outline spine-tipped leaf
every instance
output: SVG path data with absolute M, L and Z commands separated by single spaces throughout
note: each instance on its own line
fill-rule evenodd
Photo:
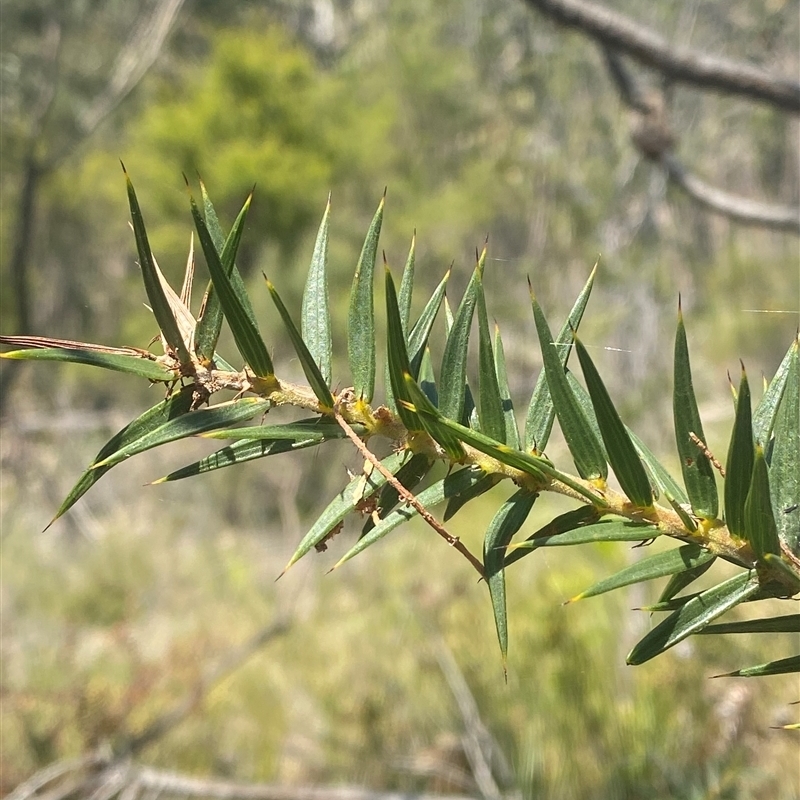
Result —
M 411 242 L 409 251 L 404 269 L 398 294 L 398 306 L 403 330 L 408 336 L 415 271 L 416 231 L 414 231 Z
M 762 557 L 767 553 L 780 554 L 780 545 L 771 500 L 768 469 L 763 450 L 759 445 L 756 449 L 751 481 L 743 508 L 743 536 L 750 544 L 757 557 Z
M 791 349 L 791 358 L 787 374 L 784 391 L 774 425 L 775 438 L 770 467 L 769 479 L 772 492 L 772 503 L 777 519 L 778 535 L 793 554 L 800 555 L 800 341 L 796 340 Z
M 713 677 L 760 677 L 800 672 L 800 655 L 798 655 L 741 669 Z
M 578 356 L 597 419 L 610 464 L 624 492 L 633 503 L 640 508 L 651 508 L 653 501 L 653 494 L 647 473 L 602 381 L 587 351 L 576 336 L 574 340 Z
M 540 452 L 544 451 L 550 435 L 555 416 L 555 410 L 550 393 L 544 368 L 540 373 L 534 388 L 526 416 L 525 433 L 525 449 Z M 571 347 L 573 332 L 577 332 L 592 290 L 597 267 L 595 265 L 555 340 L 562 366 L 566 366 Z
M 206 225 L 225 272 L 229 277 L 231 286 L 244 312 L 255 327 L 256 319 L 243 280 L 235 264 L 236 257 L 249 207 L 249 202 L 245 202 L 226 238 L 223 233 L 216 212 L 204 185 L 201 181 L 201 191 Z M 207 363 L 214 360 L 219 366 L 220 360 L 216 352 L 217 343 L 221 332 L 224 316 L 218 295 L 211 280 L 206 291 L 195 331 L 195 350 L 199 358 Z
M 673 412 L 677 448 L 680 459 L 684 482 L 693 512 L 698 518 L 715 519 L 718 513 L 718 497 L 713 469 L 710 460 L 692 438 L 692 434 L 702 442 L 706 442 L 694 393 L 686 332 L 680 307 L 674 353 L 674 373 Z
M 703 592 L 687 602 L 652 629 L 633 649 L 627 657 L 627 663 L 633 665 L 641 664 L 653 658 L 701 629 L 718 617 L 756 594 L 760 588 L 758 578 L 754 570 L 739 573 L 726 581 Z
M 479 346 L 479 403 L 478 410 L 481 430 L 494 439 L 506 445 L 506 423 L 495 361 L 493 343 L 490 331 L 482 275 L 477 283 L 477 299 Z
M 379 239 L 383 216 L 385 198 L 382 198 L 368 230 L 357 265 L 350 296 L 348 324 L 348 351 L 350 367 L 356 396 L 366 402 L 371 402 L 374 392 L 376 363 L 376 346 L 375 339 L 373 277 Z
M 563 365 L 565 360 L 559 353 L 559 349 L 567 349 L 570 345 L 558 345 L 553 341 L 551 332 L 543 312 L 532 291 L 531 299 L 549 392 L 561 428 L 579 474 L 586 479 L 607 478 L 607 467 L 605 455 L 587 417 L 570 385 Z
M 329 198 L 317 235 L 303 295 L 301 325 L 302 338 L 318 367 L 325 385 L 329 387 L 332 377 L 332 338 L 327 279 L 327 269 L 329 226 L 331 203 Z
M 268 289 L 275 305 L 287 330 L 305 375 L 321 406 L 321 410 L 325 412 L 332 410 L 334 405 L 334 400 L 325 378 L 292 319 L 273 284 L 265 277 Z
M 458 421 L 462 419 L 464 410 L 467 360 L 470 332 L 477 298 L 478 286 L 485 261 L 485 249 L 465 292 L 456 314 L 446 340 L 438 386 L 439 396 L 439 408 L 446 418 Z
M 267 380 L 274 378 L 274 368 L 266 346 L 255 322 L 248 313 L 223 266 L 205 221 L 201 215 L 194 198 L 190 198 L 191 209 L 198 235 L 221 307 L 230 327 L 239 352 L 257 377 Z M 249 196 L 244 207 L 250 206 Z
M 200 410 L 171 419 L 146 435 L 118 450 L 95 464 L 95 468 L 115 465 L 124 460 L 147 450 L 164 444 L 200 434 L 217 428 L 226 427 L 251 418 L 259 413 L 265 412 L 270 406 L 270 402 L 261 398 L 247 397 Z
M 177 357 L 182 367 L 191 373 L 192 359 L 180 332 L 178 325 L 163 288 L 149 243 L 145 225 L 133 185 L 126 171 L 125 173 L 126 183 L 132 223 L 144 285 L 151 308 L 164 338 L 169 348 Z
M 753 432 L 756 442 L 766 449 L 770 439 L 778 410 L 793 362 L 796 363 L 798 356 L 798 340 L 794 340 L 781 362 L 773 378 L 766 387 L 764 393 L 753 414 Z
M 740 537 L 744 535 L 745 528 L 744 513 L 745 502 L 752 478 L 755 455 L 752 424 L 750 391 L 745 371 L 742 369 L 740 384 L 737 396 L 736 415 L 726 462 L 724 491 L 725 507 L 725 521 L 731 533 Z
M 510 391 L 506 365 L 504 349 L 500 332 L 499 326 L 495 325 L 494 347 L 494 357 L 497 375 L 497 380 L 500 391 L 505 427 L 505 443 L 517 450 L 521 449 L 521 443 L 512 400 L 510 395 Z
M 503 504 L 493 518 L 484 538 L 484 572 L 492 603 L 494 617 L 504 668 L 506 663 L 508 647 L 508 635 L 505 572 L 505 559 L 506 547 L 525 521 L 530 513 L 538 495 L 524 490 L 519 490 Z
M 571 598 L 571 602 L 594 596 L 626 586 L 670 575 L 703 565 L 713 560 L 715 555 L 695 544 L 690 544 L 644 558 L 597 583 L 575 597 Z

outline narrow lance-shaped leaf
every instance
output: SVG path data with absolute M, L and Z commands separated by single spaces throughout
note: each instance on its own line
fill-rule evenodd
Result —
M 417 495 L 416 499 L 422 507 L 429 510 L 445 500 L 467 489 L 479 479 L 480 471 L 468 468 L 452 472 L 443 479 L 435 483 Z M 418 515 L 418 510 L 413 506 L 402 505 L 390 514 L 364 536 L 336 563 L 332 569 L 336 569 L 352 558 L 360 553 L 403 523 Z
M 317 235 L 303 295 L 302 305 L 301 326 L 302 338 L 318 367 L 325 385 L 330 386 L 332 375 L 332 339 L 327 277 L 328 242 L 331 201 L 329 195 L 326 207 Z
M 577 353 L 587 386 L 595 411 L 598 423 L 610 464 L 624 492 L 633 503 L 640 508 L 650 508 L 654 500 L 648 476 L 624 425 L 621 420 L 600 376 L 584 346 L 576 336 L 574 340 Z
M 176 379 L 176 373 L 154 360 L 143 355 L 121 355 L 87 349 L 72 348 L 45 347 L 10 351 L 0 354 L 0 358 L 15 360 L 35 360 L 77 363 L 127 373 L 153 381 L 170 382 Z M 14 337 L 2 337 L 3 341 Z
M 239 351 L 256 376 L 265 380 L 274 379 L 274 369 L 266 346 L 260 335 L 258 327 L 248 314 L 228 275 L 225 271 L 206 224 L 192 196 L 189 197 L 193 217 L 215 290 Z M 245 207 L 249 206 L 251 196 L 245 201 Z
M 521 449 L 521 443 L 512 400 L 510 395 L 510 391 L 506 365 L 504 349 L 500 332 L 499 326 L 495 323 L 494 350 L 494 356 L 505 424 L 505 443 L 517 450 Z
M 224 236 L 220 223 L 205 186 L 201 180 L 200 185 L 206 225 L 225 272 L 229 277 L 234 294 L 238 297 L 241 307 L 254 326 L 258 325 L 242 278 L 235 264 L 236 257 L 249 207 L 249 202 L 244 203 L 227 237 Z M 209 281 L 203 301 L 195 332 L 195 352 L 206 364 L 213 359 L 219 366 L 220 358 L 216 353 L 217 343 L 221 332 L 224 316 L 218 295 L 214 288 L 213 281 Z
M 426 347 L 421 361 L 419 373 L 419 385 L 425 395 L 434 406 L 438 406 L 438 391 L 436 385 L 430 349 Z
M 419 376 L 419 370 L 427 345 L 431 330 L 445 295 L 446 287 L 450 274 L 450 270 L 448 270 L 430 298 L 417 321 L 412 328 L 408 338 L 408 350 L 411 367 L 411 373 L 415 378 Z
M 687 602 L 652 629 L 633 649 L 627 657 L 627 663 L 631 665 L 642 664 L 675 645 L 687 637 L 697 632 L 722 614 L 756 594 L 759 590 L 759 581 L 754 569 L 740 573 L 725 581 L 705 591 Z
M 672 575 L 669 581 L 659 597 L 659 603 L 669 601 L 704 574 L 714 563 L 715 559 L 710 559 L 700 564 L 686 569 Z
M 281 574 L 285 573 L 288 569 L 328 536 L 357 506 L 370 497 L 386 483 L 385 477 L 377 470 L 372 470 L 369 474 L 363 473 L 356 475 L 325 509 L 302 540 Z M 407 456 L 407 452 L 394 453 L 382 460 L 382 464 L 391 474 L 396 474 Z
M 629 436 L 639 456 L 648 470 L 653 482 L 660 493 L 666 494 L 676 503 L 688 504 L 688 499 L 683 488 L 673 478 L 648 447 L 631 429 L 626 427 Z
M 730 532 L 737 536 L 743 536 L 745 528 L 744 515 L 745 500 L 750 486 L 754 463 L 754 449 L 750 392 L 746 374 L 742 366 L 740 385 L 737 395 L 736 414 L 726 462 L 724 491 L 725 507 L 725 521 Z
M 450 499 L 443 515 L 443 520 L 447 523 L 462 507 L 476 498 L 489 491 L 501 481 L 504 476 L 494 473 L 484 473 L 482 478 L 468 490 L 460 493 Z
M 712 677 L 760 677 L 800 672 L 800 655 L 790 657 L 745 668 Z
M 350 296 L 348 324 L 348 351 L 350 367 L 356 396 L 367 403 L 371 401 L 374 393 L 376 358 L 373 276 L 384 209 L 385 194 L 370 225 L 357 265 Z
M 717 634 L 784 633 L 800 633 L 800 614 L 792 614 L 773 617 L 738 621 L 734 622 L 713 624 L 702 629 L 699 633 L 708 635 Z
M 531 289 L 530 295 L 550 396 L 563 433 L 579 474 L 586 479 L 607 479 L 607 468 L 605 454 L 593 430 L 570 385 L 563 365 L 564 361 L 558 352 L 559 348 L 553 340 L 551 332 L 543 312 Z
M 444 351 L 438 387 L 441 413 L 449 419 L 461 421 L 464 409 L 467 361 L 470 331 L 477 298 L 478 286 L 485 263 L 486 250 L 484 249 L 453 320 L 452 326 L 448 334 Z
M 674 355 L 674 374 L 673 411 L 677 448 L 680 459 L 684 482 L 693 512 L 698 517 L 706 519 L 716 519 L 718 512 L 718 497 L 712 465 L 705 454 L 692 439 L 691 434 L 706 442 L 694 393 L 686 333 L 679 302 L 679 310 Z
M 404 269 L 398 294 L 398 305 L 403 331 L 408 337 L 415 270 L 416 230 L 414 230 L 409 251 Z
M 775 518 L 772 508 L 768 469 L 762 448 L 758 446 L 756 450 L 750 485 L 743 507 L 743 536 L 750 544 L 757 557 L 762 557 L 767 553 L 780 554 L 780 545 Z
M 172 472 L 167 475 L 152 482 L 151 485 L 161 484 L 191 477 L 229 467 L 238 465 L 266 457 L 319 445 L 324 439 L 312 436 L 293 439 L 266 439 L 238 441 L 211 454 L 200 460 Z
M 787 372 L 786 383 L 774 425 L 775 439 L 770 468 L 769 480 L 772 492 L 772 504 L 776 514 L 778 535 L 793 554 L 800 555 L 800 340 L 796 339 L 791 350 L 791 360 Z
M 797 338 L 789 348 L 781 362 L 773 378 L 766 387 L 764 393 L 753 414 L 753 434 L 756 442 L 766 449 L 770 439 L 778 410 L 793 361 L 797 360 L 798 342 Z
M 555 412 L 544 368 L 538 376 L 527 412 L 525 428 L 525 449 L 543 452 L 548 442 L 555 416 Z M 577 332 L 590 296 L 597 268 L 595 265 L 555 340 L 556 345 L 562 365 L 566 366 L 571 348 L 563 345 L 571 345 L 573 332 Z
M 212 439 L 263 440 L 273 440 L 315 438 L 321 440 L 347 438 L 340 425 L 329 417 L 312 417 L 289 423 L 274 425 L 264 425 L 216 430 L 201 434 L 203 438 Z M 358 435 L 366 434 L 366 427 L 353 422 L 351 426 Z
M 506 444 L 506 423 L 494 355 L 493 343 L 489 327 L 482 274 L 477 283 L 477 299 L 479 346 L 479 382 L 478 386 L 479 398 L 478 412 L 481 430 L 496 441 Z
M 182 367 L 191 372 L 192 361 L 179 330 L 178 325 L 163 289 L 151 251 L 143 218 L 133 185 L 123 165 L 125 176 L 132 222 L 144 285 L 152 311 L 169 348 L 177 357 Z
M 703 565 L 714 559 L 714 555 L 696 544 L 690 544 L 644 558 L 595 584 L 575 597 L 571 598 L 570 602 L 594 596 L 629 585 L 658 578 Z
M 400 402 L 397 406 L 398 413 L 402 422 L 409 431 L 418 431 L 424 429 L 416 413 L 410 410 L 407 406 L 411 399 L 405 383 L 405 374 L 410 373 L 410 367 L 400 312 L 393 279 L 387 265 L 385 269 L 385 292 L 387 323 L 387 354 L 390 385 L 393 397 Z
M 94 465 L 104 460 L 121 449 L 138 441 L 171 420 L 188 412 L 192 402 L 194 386 L 186 386 L 146 411 L 115 434 L 100 450 L 90 466 L 82 474 L 61 505 L 48 527 L 68 510 L 112 467 L 110 466 L 95 469 Z
M 524 490 L 519 490 L 503 504 L 492 519 L 484 539 L 484 563 L 485 577 L 490 594 L 495 622 L 505 672 L 506 667 L 508 644 L 507 610 L 506 597 L 505 572 L 505 549 L 527 518 L 538 495 Z
M 334 399 L 317 363 L 314 359 L 273 284 L 264 275 L 269 292 L 287 330 L 305 375 L 320 404 L 322 411 L 326 412 L 332 410 L 334 405 Z
M 116 451 L 101 461 L 95 463 L 95 468 L 113 465 L 147 450 L 170 442 L 197 435 L 216 428 L 225 427 L 241 422 L 267 410 L 270 406 L 269 401 L 253 397 L 247 397 L 199 410 L 174 418 L 137 440 Z

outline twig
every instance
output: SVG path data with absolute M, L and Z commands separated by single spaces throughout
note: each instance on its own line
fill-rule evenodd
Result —
M 706 445 L 695 433 L 690 431 L 688 436 L 691 440 L 706 457 L 718 471 L 723 478 L 725 477 L 726 473 L 724 468 L 719 461 L 715 458 L 713 454 Z
M 441 536 L 449 545 L 453 547 L 469 561 L 483 579 L 484 576 L 483 565 L 458 538 L 449 533 L 444 527 L 419 501 L 377 458 L 365 445 L 346 420 L 342 416 L 338 408 L 334 408 L 334 417 L 365 460 L 372 464 L 395 490 L 405 503 L 413 507 L 427 524 Z
M 673 46 L 662 37 L 620 13 L 586 0 L 526 0 L 529 4 L 565 27 L 576 28 L 602 44 L 620 51 L 657 70 L 674 80 L 767 103 L 794 113 L 800 113 L 800 83 L 784 78 L 771 75 L 763 70 L 749 64 Z

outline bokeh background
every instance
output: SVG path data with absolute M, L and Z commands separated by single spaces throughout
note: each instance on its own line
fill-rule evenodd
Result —
M 159 265 L 179 285 L 192 227 L 182 173 L 202 176 L 226 225 L 257 185 L 239 261 L 281 375 L 299 376 L 299 367 L 260 282 L 263 269 L 297 310 L 318 222 L 332 191 L 330 278 L 337 350 L 343 355 L 347 291 L 366 228 L 386 185 L 388 193 L 381 247 L 398 270 L 417 229 L 417 310 L 452 262 L 451 301 L 458 300 L 486 234 L 488 308 L 502 328 L 516 406 L 525 409 L 540 363 L 525 282 L 528 275 L 553 324 L 562 319 L 598 257 L 600 271 L 583 332 L 628 422 L 673 467 L 670 368 L 678 293 L 682 294 L 701 409 L 712 451 L 724 455 L 733 412 L 727 377 L 743 359 L 753 383 L 772 375 L 797 328 L 800 294 L 798 237 L 740 225 L 698 207 L 630 144 L 631 115 L 619 98 L 597 47 L 581 34 L 564 30 L 519 0 L 172 0 L 4 0 L 0 30 L 0 329 L 145 348 L 156 331 L 140 282 L 119 159 L 123 160 L 137 188 Z M 177 708 L 179 720 L 137 753 L 142 763 L 187 774 L 299 786 L 346 785 L 482 796 L 462 743 L 474 730 L 464 710 L 464 688 L 507 765 L 508 783 L 530 798 L 798 798 L 797 736 L 771 727 L 792 721 L 798 679 L 708 680 L 711 675 L 789 654 L 792 638 L 697 637 L 638 669 L 624 666 L 624 655 L 651 623 L 637 608 L 658 596 L 661 586 L 639 587 L 564 607 L 562 601 L 640 555 L 620 545 L 534 555 L 508 571 L 511 648 L 505 684 L 487 594 L 464 563 L 424 526 L 407 525 L 335 574 L 324 575 L 357 535 L 356 525 L 274 583 L 301 536 L 359 463 L 351 447 L 334 445 L 162 487 L 142 486 L 210 450 L 194 441 L 154 451 L 112 470 L 66 517 L 42 531 L 82 470 L 112 433 L 155 401 L 153 392 L 132 378 L 71 366 L 3 364 L 0 372 L 2 564 L 1 794 L 53 761 L 134 739 Z M 768 106 L 676 85 L 669 88 L 677 155 L 708 182 L 751 199 L 798 204 L 798 119 Z M 796 81 L 800 67 L 798 2 L 741 0 L 608 1 L 675 44 L 748 61 Z M 475 549 L 507 487 L 501 486 L 453 519 L 449 528 Z M 120 54 L 128 56 L 131 91 L 115 103 L 111 76 L 119 76 Z M 566 508 L 547 500 L 522 532 Z M 286 623 L 281 635 L 247 648 L 277 617 Z M 637 69 L 642 85 L 661 90 L 659 76 Z M 349 385 L 345 358 L 339 358 L 334 381 Z M 556 435 L 549 452 L 557 463 L 567 452 Z

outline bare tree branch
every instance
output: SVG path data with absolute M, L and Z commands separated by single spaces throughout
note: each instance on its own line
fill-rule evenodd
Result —
M 800 208 L 786 205 L 766 203 L 728 193 L 709 184 L 690 172 L 671 151 L 672 144 L 663 105 L 659 106 L 649 99 L 623 61 L 622 57 L 611 48 L 603 47 L 606 65 L 623 102 L 641 115 L 641 119 L 645 124 L 640 125 L 632 137 L 633 142 L 642 153 L 662 166 L 671 181 L 704 207 L 740 223 L 800 234 Z M 651 126 L 651 117 L 657 134 L 660 126 L 666 128 L 663 137 L 655 137 L 657 146 L 652 148 L 647 145 L 652 142 L 654 137 L 643 135 Z
M 696 201 L 707 208 L 744 224 L 770 228 L 800 235 L 800 208 L 791 206 L 770 204 L 731 194 L 712 186 L 687 170 L 674 155 L 667 153 L 662 156 L 661 162 L 671 180 Z
M 675 81 L 691 84 L 768 103 L 794 113 L 800 113 L 800 82 L 774 76 L 754 66 L 729 59 L 711 56 L 687 49 L 674 47 L 659 35 L 617 12 L 584 0 L 525 0 L 532 6 L 562 25 L 578 29 L 603 44 L 633 57 L 642 63 L 658 70 Z

